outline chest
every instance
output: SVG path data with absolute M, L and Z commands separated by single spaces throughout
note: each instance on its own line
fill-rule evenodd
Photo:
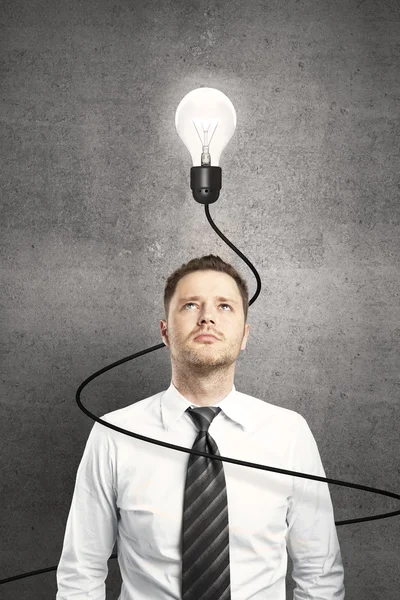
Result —
M 120 513 L 121 525 L 125 534 L 145 552 L 153 556 L 161 551 L 172 554 L 179 547 L 182 531 L 182 516 L 186 477 L 189 454 L 144 442 L 132 444 L 132 452 L 125 450 L 117 460 L 117 503 Z M 268 547 L 282 544 L 287 530 L 286 515 L 292 488 L 292 477 L 267 471 L 234 464 L 224 461 L 223 463 L 227 492 L 230 540 L 236 545 L 245 544 L 250 548 L 259 548 L 264 544 Z M 263 439 L 252 439 L 239 434 L 233 435 L 215 436 L 221 455 L 240 460 L 289 469 L 288 454 L 284 447 L 266 443 Z M 165 434 L 165 440 L 191 449 L 193 442 L 193 432 L 178 441 Z

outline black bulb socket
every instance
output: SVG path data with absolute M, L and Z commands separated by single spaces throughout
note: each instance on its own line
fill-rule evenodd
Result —
M 190 185 L 193 194 L 193 198 L 200 204 L 210 204 L 215 202 L 218 200 L 222 184 L 222 171 L 221 167 L 215 166 L 197 166 L 190 169 Z

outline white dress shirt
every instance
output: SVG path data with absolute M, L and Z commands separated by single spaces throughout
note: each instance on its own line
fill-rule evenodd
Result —
M 108 562 L 116 540 L 122 584 L 118 600 L 181 600 L 181 546 L 183 502 L 189 454 L 130 437 L 95 422 L 88 438 L 78 470 L 57 573 L 58 590 L 56 600 L 105 600 L 105 582 L 108 572 Z M 230 551 L 231 600 L 284 600 L 286 596 L 287 549 L 293 561 L 294 600 L 344 600 L 343 568 L 329 489 L 327 483 L 222 462 L 227 486 Z M 232 391 L 216 405 L 222 409 L 212 422 L 209 431 L 220 451 L 220 455 L 274 467 L 326 477 L 316 443 L 306 420 L 299 414 L 237 391 L 233 384 Z M 199 432 L 185 409 L 195 405 L 180 394 L 172 382 L 167 390 L 105 415 L 101 419 L 133 432 L 191 449 Z

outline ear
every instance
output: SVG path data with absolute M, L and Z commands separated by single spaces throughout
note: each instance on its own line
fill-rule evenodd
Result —
M 160 327 L 162 339 L 165 345 L 168 346 L 169 346 L 168 334 L 167 333 L 168 325 L 166 320 L 160 320 Z
M 246 347 L 247 342 L 250 330 L 250 324 L 246 324 L 245 326 L 245 330 L 244 335 L 241 346 L 241 350 L 244 350 Z

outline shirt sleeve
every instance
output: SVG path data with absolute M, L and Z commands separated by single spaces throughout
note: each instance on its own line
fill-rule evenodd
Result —
M 293 563 L 292 577 L 296 584 L 293 594 L 293 600 L 343 600 L 345 596 L 344 583 L 344 573 L 328 483 L 302 478 L 295 477 L 287 515 L 287 549 Z M 293 447 L 293 470 L 303 473 L 326 477 L 315 439 L 305 419 L 299 414 L 299 426 Z
M 113 472 L 113 449 L 104 426 L 96 422 L 89 435 L 83 455 L 77 471 L 75 486 L 71 505 L 67 521 L 62 553 L 57 570 L 57 579 L 58 591 L 55 600 L 105 600 L 105 582 L 108 572 L 108 561 L 116 540 L 118 520 Z

